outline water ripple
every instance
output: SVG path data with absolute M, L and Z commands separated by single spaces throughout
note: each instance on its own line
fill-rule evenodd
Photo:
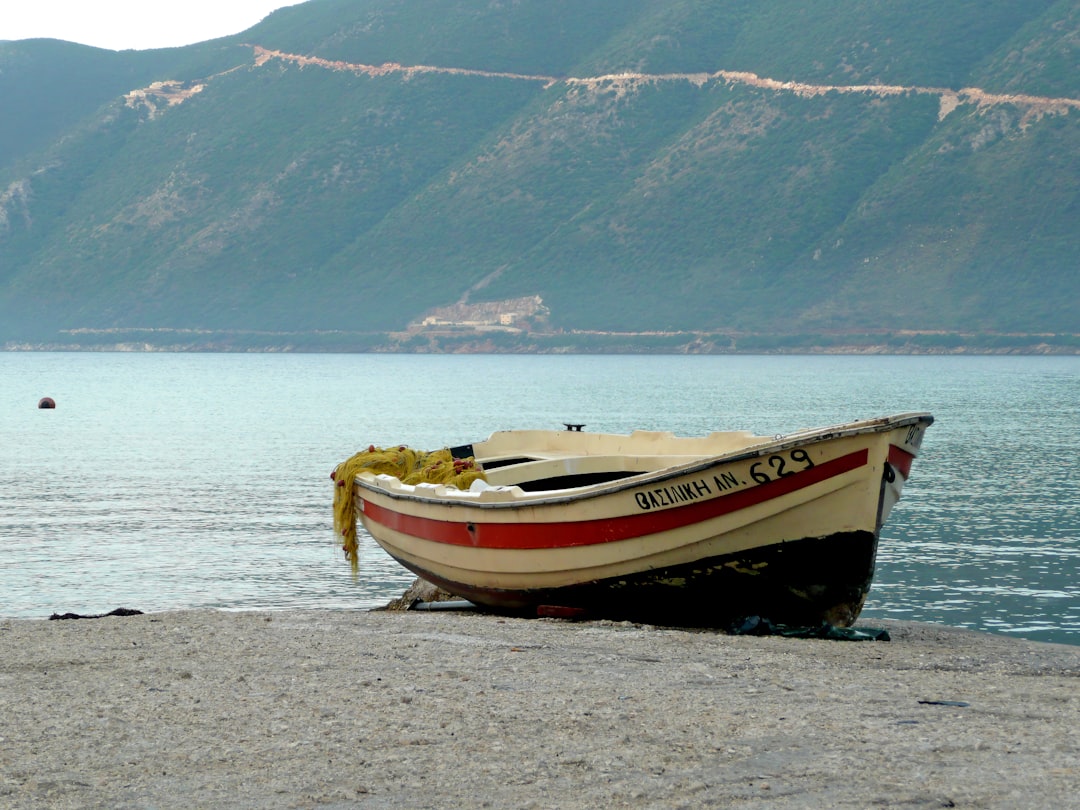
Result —
M 151 610 L 196 607 L 234 609 L 304 607 L 367 608 L 398 595 L 413 578 L 363 537 L 360 576 L 354 580 L 330 529 L 330 468 L 361 446 L 405 442 L 423 449 L 468 442 L 505 427 L 557 427 L 564 421 L 584 422 L 592 430 L 664 429 L 691 436 L 719 429 L 750 429 L 766 435 L 904 410 L 930 410 L 936 417 L 903 498 L 883 531 L 875 581 L 864 616 L 917 619 L 1039 639 L 1080 643 L 1080 491 L 1075 470 L 1080 453 L 1080 358 L 837 357 L 506 357 L 57 354 L 0 354 L 0 586 L 2 616 L 43 617 L 55 611 L 102 612 L 120 606 Z M 57 400 L 56 411 L 38 411 L 35 404 L 45 394 Z

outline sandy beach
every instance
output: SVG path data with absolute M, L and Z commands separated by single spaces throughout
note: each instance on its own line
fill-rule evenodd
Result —
M 191 611 L 70 621 L 12 620 L 0 622 L 0 806 L 14 808 L 532 808 L 869 807 L 1080 808 L 1080 647 L 1043 644 L 913 622 L 863 622 L 888 629 L 893 640 L 853 642 L 742 636 L 623 623 L 509 619 L 467 612 L 237 612 Z

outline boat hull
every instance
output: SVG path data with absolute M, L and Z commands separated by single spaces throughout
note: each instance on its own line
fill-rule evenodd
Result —
M 547 607 L 573 608 L 591 617 L 687 626 L 727 627 L 753 615 L 767 618 L 774 623 L 810 627 L 826 623 L 842 627 L 850 626 L 860 614 L 873 578 L 878 538 L 870 532 L 844 532 L 821 538 L 813 538 L 756 548 L 742 552 L 562 587 L 505 590 L 443 579 L 440 574 L 410 562 L 404 564 L 419 576 L 452 593 L 499 612 L 533 615 Z
M 779 624 L 850 626 L 858 616 L 872 582 L 880 528 L 900 495 L 930 416 L 910 414 L 746 443 L 745 447 L 608 482 L 557 490 L 526 492 L 512 485 L 470 494 L 431 485 L 408 486 L 386 476 L 362 476 L 355 484 L 363 526 L 394 559 L 426 580 L 492 610 L 535 614 L 539 606 L 578 608 L 592 615 L 664 623 L 722 626 L 747 616 L 761 616 Z M 557 465 L 573 477 L 595 467 L 568 452 Z

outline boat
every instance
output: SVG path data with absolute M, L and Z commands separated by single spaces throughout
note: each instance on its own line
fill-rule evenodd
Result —
M 902 493 L 932 415 L 912 412 L 771 436 L 742 431 L 715 432 L 703 437 L 677 437 L 670 432 L 638 431 L 625 435 L 590 432 L 575 423 L 562 430 L 511 430 L 495 432 L 488 439 L 448 449 L 455 470 L 469 469 L 471 486 L 424 482 L 353 466 L 351 475 L 334 475 L 353 501 L 355 518 L 392 558 L 426 581 L 492 612 L 526 615 L 577 615 L 673 625 L 723 627 L 752 616 L 782 625 L 850 627 L 858 617 L 871 585 L 881 528 Z

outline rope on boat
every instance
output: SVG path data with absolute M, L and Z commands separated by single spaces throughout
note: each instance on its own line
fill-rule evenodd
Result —
M 448 448 L 435 451 L 418 451 L 405 446 L 378 448 L 372 445 L 338 465 L 330 475 L 335 484 L 333 507 L 335 533 L 342 538 L 342 548 L 354 571 L 358 570 L 357 516 L 354 483 L 360 473 L 386 474 L 397 478 L 404 484 L 414 485 L 421 483 L 440 484 L 465 490 L 477 479 L 484 479 L 484 473 L 476 464 L 474 458 L 454 458 Z

